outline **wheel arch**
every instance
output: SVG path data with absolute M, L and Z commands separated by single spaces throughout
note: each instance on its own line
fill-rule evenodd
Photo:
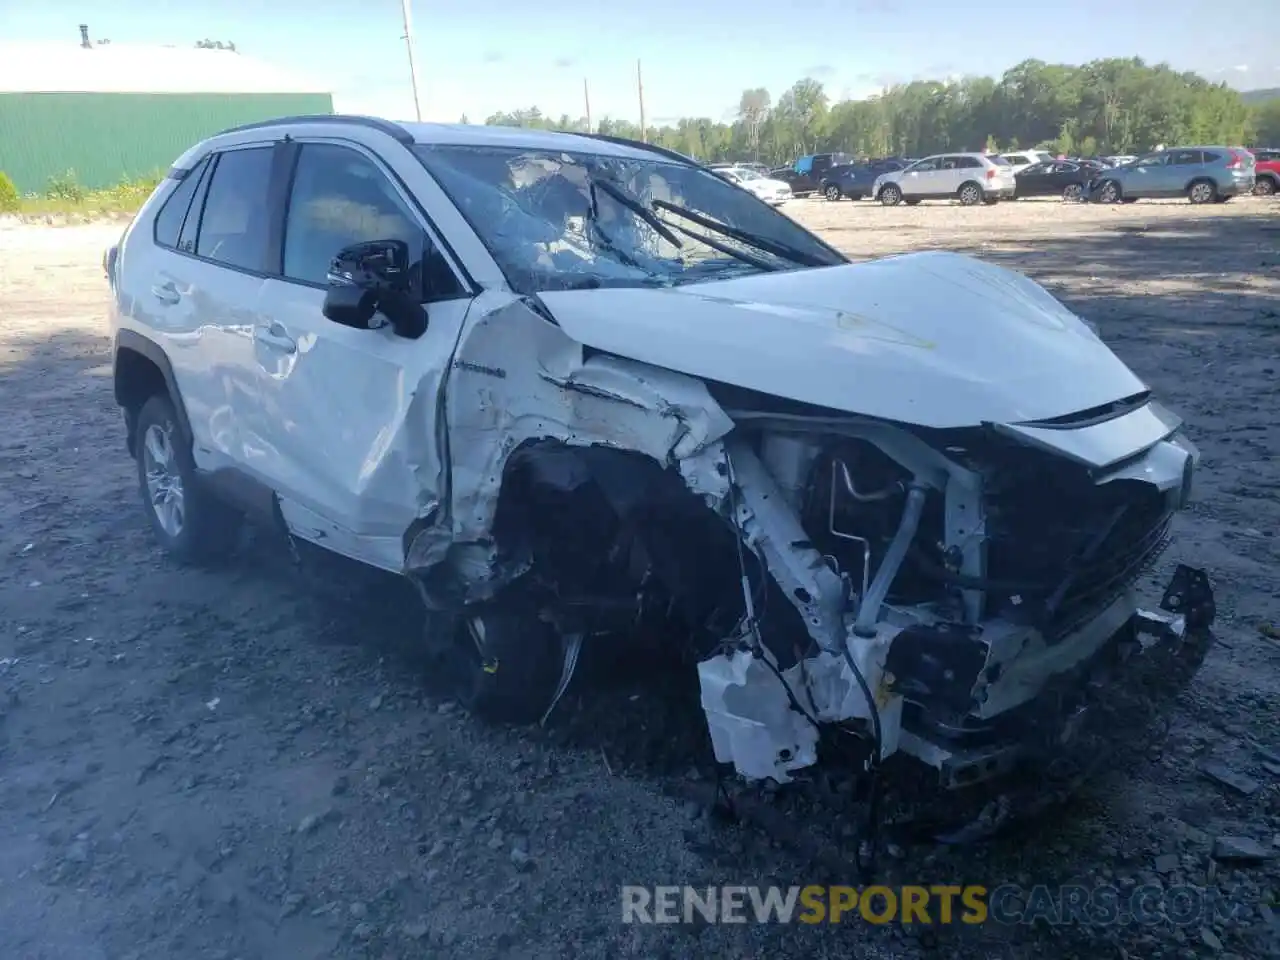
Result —
M 136 453 L 136 424 L 138 412 L 150 397 L 159 393 L 167 394 L 174 408 L 184 442 L 189 444 L 193 439 L 188 415 L 175 379 L 171 363 L 161 347 L 153 341 L 134 331 L 120 330 L 116 335 L 113 353 L 113 387 L 115 400 L 125 413 L 127 434 L 126 443 L 131 456 Z

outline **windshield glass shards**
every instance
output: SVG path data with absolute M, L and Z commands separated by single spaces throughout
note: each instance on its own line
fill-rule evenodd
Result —
M 416 154 L 480 237 L 516 292 L 531 294 L 543 291 L 618 286 L 667 286 L 752 273 L 840 264 L 848 261 L 788 217 L 708 171 L 661 158 L 486 146 L 417 144 Z

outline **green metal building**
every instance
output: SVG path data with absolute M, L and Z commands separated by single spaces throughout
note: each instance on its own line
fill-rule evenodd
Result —
M 189 145 L 228 127 L 284 115 L 333 113 L 332 94 L 232 50 L 185 47 L 147 47 L 88 42 L 87 28 L 82 28 L 82 44 L 0 44 L 0 170 L 9 175 L 20 193 L 43 193 L 51 179 L 73 174 L 76 182 L 86 189 L 103 188 L 165 170 Z

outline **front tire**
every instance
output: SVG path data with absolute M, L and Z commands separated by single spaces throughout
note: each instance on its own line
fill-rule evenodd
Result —
M 1261 177 L 1256 180 L 1253 193 L 1258 196 L 1269 196 L 1274 195 L 1277 191 L 1277 182 L 1269 177 Z
M 189 443 L 179 425 L 174 405 L 166 395 L 154 395 L 143 404 L 137 419 L 136 461 L 143 504 L 157 540 L 168 553 L 183 563 L 206 563 L 222 559 L 233 552 L 238 542 L 242 521 L 242 515 L 222 502 L 202 485 L 197 474 Z
M 842 196 L 841 188 L 835 184 L 830 184 L 825 188 L 824 193 L 825 198 L 829 201 L 839 201 Z
M 1078 202 L 1082 200 L 1084 195 L 1084 187 L 1080 184 L 1069 184 L 1063 188 L 1062 199 L 1066 202 Z
M 528 724 L 537 722 L 547 710 L 558 686 L 563 660 L 563 644 L 552 625 L 540 619 L 534 610 L 506 609 L 490 606 L 464 613 L 456 622 L 451 670 L 456 695 L 464 709 L 485 721 L 508 724 Z
M 889 206 L 894 206 L 901 202 L 903 198 L 901 190 L 896 184 L 886 184 L 881 189 L 878 198 L 882 205 Z

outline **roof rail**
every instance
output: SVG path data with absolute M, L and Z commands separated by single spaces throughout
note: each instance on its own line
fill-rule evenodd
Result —
M 335 123 L 362 126 L 384 133 L 407 145 L 414 143 L 414 136 L 401 125 L 383 119 L 369 116 L 336 114 L 318 114 L 288 116 L 241 125 L 221 131 L 218 135 L 234 133 L 277 126 L 311 123 Z
M 656 145 L 623 137 L 594 133 L 577 133 L 576 135 L 637 149 L 646 150 L 687 165 L 698 167 L 703 167 L 704 165 L 693 159 L 676 151 Z

